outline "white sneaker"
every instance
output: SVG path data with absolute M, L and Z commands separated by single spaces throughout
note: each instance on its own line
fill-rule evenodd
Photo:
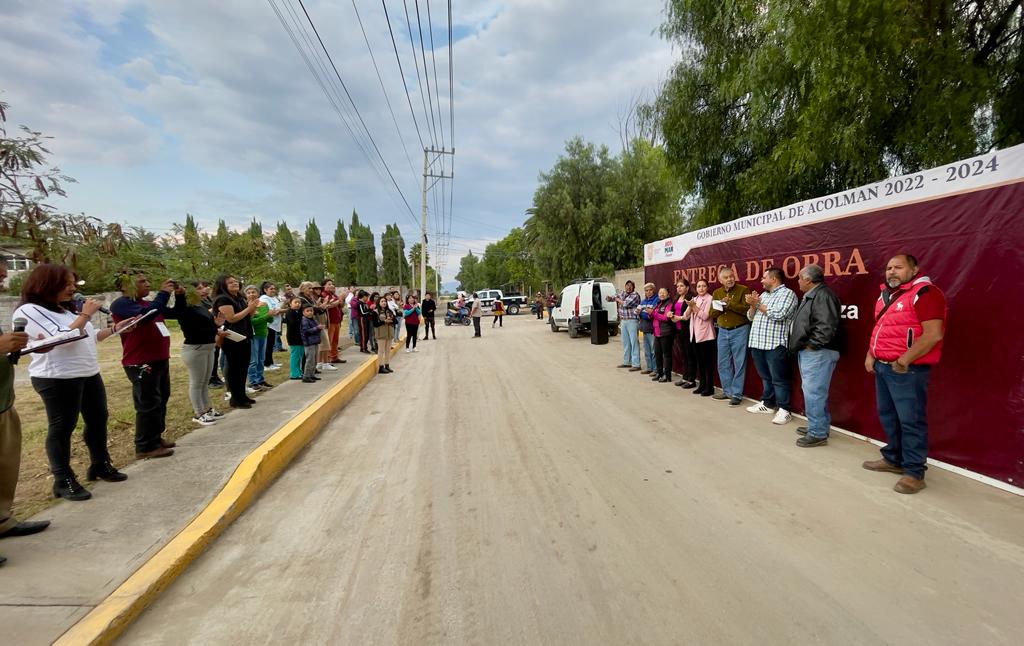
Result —
M 327 363 L 323 364 L 321 368 L 323 370 L 337 371 L 337 369 L 334 365 Z
M 753 413 L 757 413 L 770 414 L 775 412 L 773 409 L 766 406 L 763 401 L 746 408 L 747 412 Z
M 414 347 L 413 349 L 412 347 L 412 352 L 418 352 L 418 349 Z
M 224 401 L 230 401 L 231 397 L 231 393 L 230 392 L 226 392 L 224 396 Z
M 273 364 L 269 366 L 267 366 L 263 369 L 266 371 L 275 371 L 281 369 L 281 365 L 277 364 Z
M 781 425 L 785 424 L 791 420 L 792 416 L 789 411 L 779 408 L 771 422 L 777 425 Z
M 405 351 L 405 353 L 410 353 L 413 351 L 409 348 L 406 348 Z
M 254 394 L 261 391 L 254 388 L 252 388 L 247 385 L 245 388 L 245 392 L 248 394 Z
M 202 426 L 209 426 L 215 424 L 215 420 L 211 419 L 205 414 L 197 416 L 193 416 L 192 422 L 198 424 Z
M 204 415 L 211 418 L 215 420 L 224 416 L 224 413 L 218 411 L 214 408 L 211 407 Z

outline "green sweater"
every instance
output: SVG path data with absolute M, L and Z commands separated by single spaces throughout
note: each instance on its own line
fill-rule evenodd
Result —
M 730 291 L 720 287 L 713 292 L 713 300 L 726 301 L 725 310 L 720 312 L 711 307 L 710 314 L 719 328 L 733 329 L 750 323 L 746 315 L 749 308 L 745 301 L 746 295 L 751 291 L 745 286 L 736 282 Z
M 271 318 L 269 315 L 269 307 L 265 304 L 258 307 L 251 316 L 251 323 L 253 330 L 253 336 L 256 338 L 266 338 L 268 335 L 268 324 Z

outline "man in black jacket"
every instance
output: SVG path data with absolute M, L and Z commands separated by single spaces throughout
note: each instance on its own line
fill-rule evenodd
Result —
M 433 333 L 433 337 L 436 341 L 436 332 L 434 324 L 435 318 L 436 304 L 431 292 L 425 292 L 424 298 L 421 304 L 421 309 L 424 321 L 423 323 L 425 334 L 424 340 L 428 339 L 431 333 Z
M 828 407 L 828 395 L 831 378 L 841 350 L 840 320 L 841 305 L 837 295 L 823 283 L 824 273 L 820 266 L 813 264 L 803 268 L 798 275 L 798 287 L 804 294 L 796 313 L 788 345 L 790 353 L 797 353 L 808 425 L 796 429 L 801 436 L 795 444 L 806 448 L 827 444 L 831 419 Z

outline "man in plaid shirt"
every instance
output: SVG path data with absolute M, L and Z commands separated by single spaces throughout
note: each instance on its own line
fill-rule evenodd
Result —
M 635 291 L 635 283 L 631 280 L 627 280 L 624 285 L 624 291 L 620 292 L 615 297 L 610 296 L 606 297 L 607 302 L 617 302 L 619 325 L 623 350 L 623 359 L 618 368 L 627 368 L 631 371 L 640 371 L 640 354 L 638 334 L 638 307 L 640 303 L 640 297 Z
M 786 424 L 791 419 L 790 408 L 790 386 L 788 348 L 788 340 L 798 303 L 795 293 L 783 284 L 784 275 L 781 269 L 773 267 L 765 271 L 762 278 L 764 293 L 752 292 L 746 296 L 746 302 L 750 307 L 746 316 L 752 323 L 748 345 L 751 349 L 751 355 L 764 387 L 761 401 L 746 410 L 752 413 L 774 413 L 773 424 Z

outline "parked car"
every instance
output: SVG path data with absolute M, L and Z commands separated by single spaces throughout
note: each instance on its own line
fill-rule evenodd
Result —
M 491 289 L 482 289 L 475 292 L 480 296 L 482 307 L 489 309 L 494 301 L 498 300 L 502 301 L 505 306 L 505 312 L 510 315 L 515 315 L 519 313 L 520 309 L 527 307 L 527 300 L 525 296 L 521 295 L 505 295 L 501 290 Z
M 593 311 L 603 309 L 608 312 L 608 335 L 613 336 L 618 333 L 617 307 L 615 303 L 606 301 L 606 297 L 615 295 L 616 291 L 613 283 L 600 279 L 589 278 L 575 281 L 562 289 L 549 320 L 552 331 L 557 332 L 564 327 L 572 338 L 577 338 L 581 332 L 589 333 Z

